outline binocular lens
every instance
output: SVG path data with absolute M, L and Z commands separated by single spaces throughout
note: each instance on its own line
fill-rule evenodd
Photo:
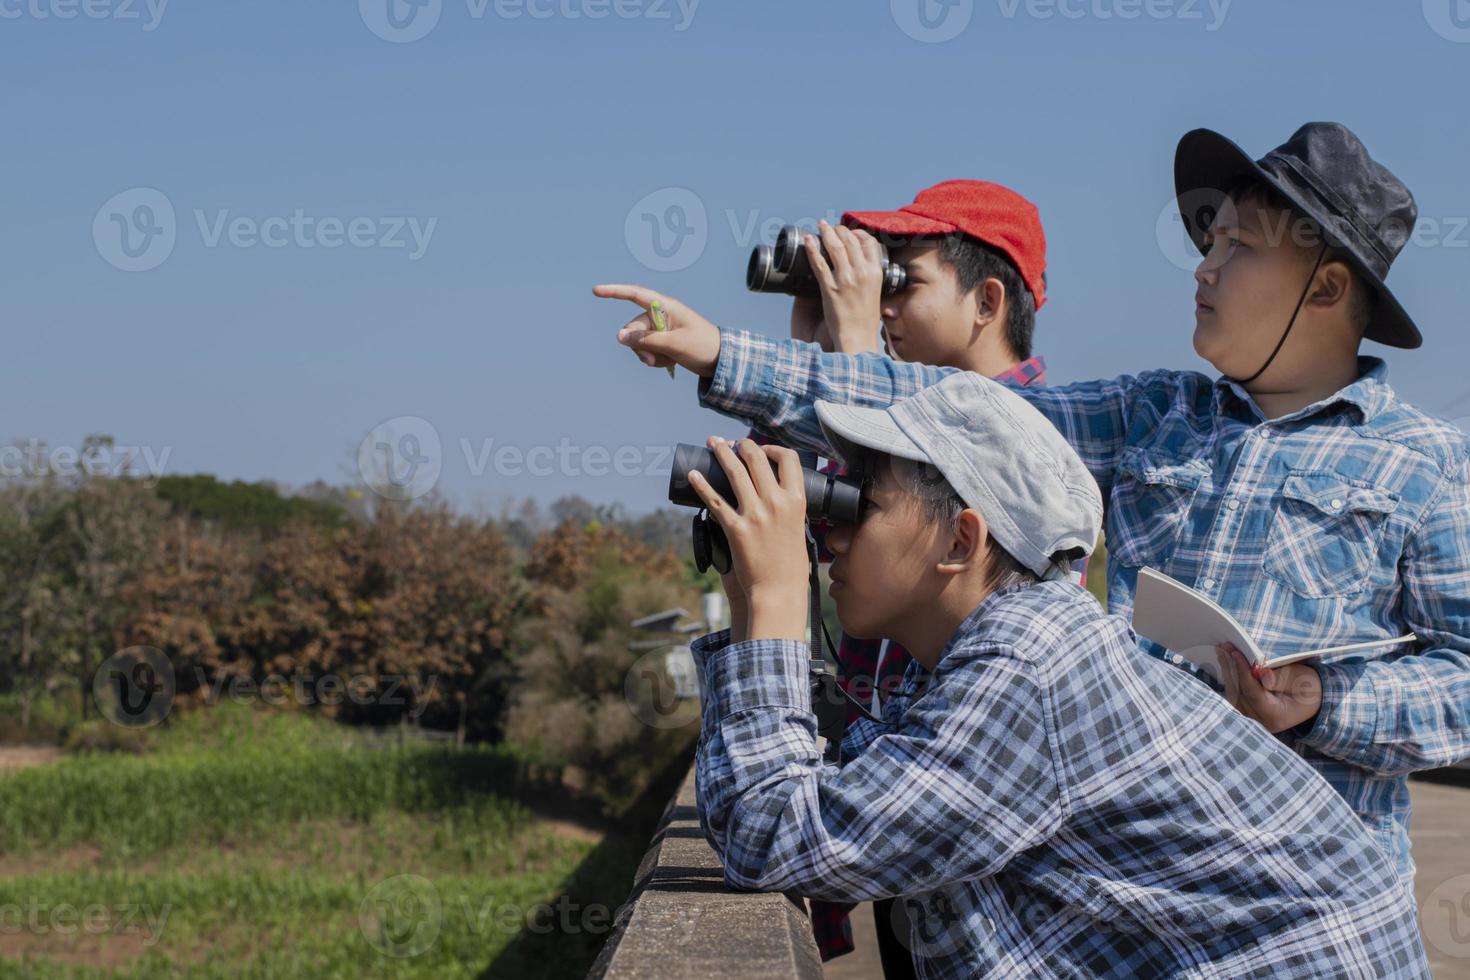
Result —
M 820 294 L 820 287 L 810 267 L 810 263 L 803 241 L 804 234 L 798 226 L 785 226 L 779 232 L 774 246 L 760 245 L 754 248 L 747 265 L 746 280 L 747 288 L 752 291 L 800 296 L 815 296 Z M 886 256 L 883 260 L 883 277 L 882 294 L 887 297 L 906 288 L 908 282 L 907 271 L 903 266 L 889 261 Z
M 689 482 L 689 472 L 700 472 L 712 488 L 732 505 L 736 506 L 736 497 L 725 472 L 709 448 L 680 443 L 675 450 L 669 486 L 669 500 L 676 505 L 699 508 L 704 505 Z M 804 467 L 803 474 L 808 518 L 843 523 L 858 523 L 862 510 L 861 486 L 854 480 L 830 476 Z

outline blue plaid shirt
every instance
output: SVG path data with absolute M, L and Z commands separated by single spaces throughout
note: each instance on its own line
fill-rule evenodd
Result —
M 848 902 L 902 896 L 912 924 L 906 936 L 920 977 L 991 976 L 1428 977 L 1412 901 L 1387 860 L 1334 790 L 1274 738 L 1182 672 L 1140 652 L 1125 620 L 1104 613 L 1087 591 L 1062 581 L 999 590 L 982 601 L 954 634 L 931 676 L 912 663 L 899 694 L 885 703 L 883 725 L 864 720 L 849 730 L 840 767 L 820 759 L 809 701 L 807 644 L 773 639 L 729 645 L 727 632 L 704 637 L 693 646 L 701 683 L 702 723 L 695 768 L 702 822 L 730 885 Z
M 1407 773 L 1452 764 L 1470 755 L 1470 466 L 1466 434 L 1400 401 L 1388 385 L 1383 362 L 1362 357 L 1360 379 L 1331 397 L 1282 418 L 1267 420 L 1242 387 L 1193 372 L 1159 371 L 1067 386 L 1013 388 L 1056 424 L 1092 472 L 1106 501 L 1109 610 L 1131 618 L 1138 568 L 1152 566 L 1209 596 L 1232 613 L 1270 656 L 1324 646 L 1418 634 L 1418 647 L 1342 656 L 1319 664 L 1323 707 L 1307 729 L 1281 736 L 1342 794 L 1396 864 L 1406 885 L 1412 884 Z M 898 362 L 878 355 L 824 355 L 815 347 L 724 330 L 716 374 L 700 384 L 702 404 L 741 418 L 794 447 L 828 451 L 812 406 L 816 399 L 883 407 L 935 383 L 952 370 Z

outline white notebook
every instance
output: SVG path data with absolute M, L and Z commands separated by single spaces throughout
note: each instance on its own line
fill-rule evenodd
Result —
M 1232 643 L 1256 665 L 1273 668 L 1304 660 L 1412 643 L 1418 638 L 1412 632 L 1395 638 L 1308 650 L 1272 658 L 1268 657 L 1233 616 L 1205 595 L 1151 568 L 1144 567 L 1139 571 L 1132 622 L 1135 632 L 1173 651 L 1193 663 L 1224 687 L 1225 681 L 1215 644 Z

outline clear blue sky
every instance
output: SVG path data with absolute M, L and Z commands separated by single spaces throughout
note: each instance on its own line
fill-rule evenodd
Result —
M 574 492 L 639 511 L 662 502 L 662 477 L 497 474 L 494 448 L 657 446 L 739 428 L 696 407 L 693 380 L 644 369 L 612 339 L 631 309 L 591 298 L 594 281 L 638 280 L 681 297 L 725 325 L 784 333 L 786 301 L 745 293 L 742 278 L 753 225 L 905 204 L 920 186 L 959 176 L 1009 183 L 1039 204 L 1050 241 L 1049 298 L 1037 331 L 1054 383 L 1163 366 L 1209 370 L 1190 349 L 1193 283 L 1155 231 L 1170 199 L 1173 145 L 1186 129 L 1210 125 L 1260 155 L 1312 118 L 1344 121 L 1416 192 L 1422 215 L 1438 225 L 1407 248 L 1389 279 L 1427 336 L 1421 352 L 1388 352 L 1391 378 L 1410 401 L 1451 416 L 1470 415 L 1466 313 L 1470 308 L 1470 133 L 1463 99 L 1470 74 L 1470 6 L 1460 0 L 1232 0 L 973 0 L 927 22 L 953 39 L 929 43 L 911 0 L 588 0 L 432 0 L 416 14 L 399 0 L 392 22 L 382 0 L 211 2 L 0 0 L 0 103 L 6 134 L 0 201 L 6 382 L 0 388 L 0 444 L 36 436 L 66 446 L 97 430 L 168 454 L 166 470 L 291 483 L 350 480 L 357 445 L 374 425 L 400 415 L 427 419 L 442 443 L 438 488 L 464 507 Z M 149 271 L 128 272 L 113 213 L 153 229 L 164 216 L 139 210 L 135 188 L 155 188 L 175 211 L 173 250 Z M 705 212 L 685 211 L 693 242 L 661 273 L 636 207 L 648 194 L 661 215 L 673 188 L 686 188 Z M 361 243 L 396 240 L 405 247 L 338 246 L 354 218 Z M 416 247 L 407 217 L 428 237 Z

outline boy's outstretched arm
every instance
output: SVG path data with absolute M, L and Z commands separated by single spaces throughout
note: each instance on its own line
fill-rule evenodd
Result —
M 744 331 L 722 330 L 678 301 L 636 285 L 595 286 L 596 296 L 630 300 L 646 309 L 657 298 L 670 310 L 671 329 L 666 333 L 653 332 L 646 314 L 625 325 L 617 338 L 650 366 L 680 365 L 700 376 L 700 404 L 751 424 L 761 434 L 792 447 L 831 456 L 813 407 L 817 400 L 882 408 L 935 384 L 956 370 L 897 361 L 879 354 L 824 354 L 816 344 L 773 340 Z M 1082 383 L 1060 388 L 1010 386 L 1053 422 L 1087 465 L 1105 496 L 1111 487 L 1114 469 L 1128 430 L 1128 418 L 1140 385 L 1127 376 L 1112 380 Z
M 699 383 L 701 405 L 749 422 L 764 434 L 796 447 L 831 456 L 813 406 L 817 400 L 881 408 L 913 395 L 959 370 L 898 361 L 877 353 L 851 355 L 822 352 L 816 345 L 774 340 L 747 332 L 722 329 L 714 371 Z M 1125 444 L 1131 414 L 1142 386 L 1131 377 L 1049 388 L 986 380 L 986 384 L 1002 384 L 1021 396 L 1057 427 L 1086 465 L 1105 496 L 1111 487 L 1115 468 Z M 1160 388 L 1161 403 L 1152 407 L 1160 412 L 1167 408 L 1167 392 Z
M 1324 754 L 1383 775 L 1397 775 L 1450 765 L 1470 756 L 1470 461 L 1462 461 L 1444 476 L 1439 499 L 1410 540 L 1400 564 L 1403 588 L 1402 608 L 1408 628 L 1429 644 L 1426 649 L 1393 657 L 1321 665 L 1322 701 L 1317 717 L 1301 742 Z

